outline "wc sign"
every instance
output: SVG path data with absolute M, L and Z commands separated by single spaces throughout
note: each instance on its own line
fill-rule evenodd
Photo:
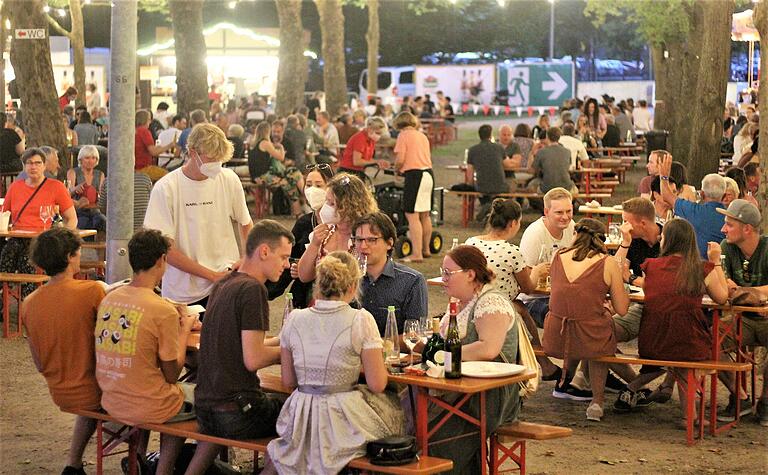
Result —
M 46 28 L 40 28 L 36 29 L 14 29 L 14 38 L 18 40 L 33 39 L 45 39 L 47 35 Z

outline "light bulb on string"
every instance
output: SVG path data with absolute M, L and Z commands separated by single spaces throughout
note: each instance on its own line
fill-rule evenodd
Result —
M 49 13 L 51 9 L 50 6 L 46 5 L 43 7 L 43 11 L 46 13 Z
M 66 16 L 66 10 L 62 9 L 59 9 L 57 12 L 59 17 L 63 17 L 62 18 Z

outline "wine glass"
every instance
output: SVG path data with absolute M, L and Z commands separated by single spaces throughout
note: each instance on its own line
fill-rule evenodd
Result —
M 368 256 L 365 254 L 358 253 L 357 258 L 360 269 L 363 276 L 367 275 L 367 266 Z
M 422 340 L 425 345 L 433 335 L 432 319 L 429 316 L 424 316 L 420 318 L 422 333 Z
M 410 351 L 410 366 L 413 366 L 413 350 L 415 347 L 421 340 L 422 331 L 419 320 L 411 319 L 405 320 L 404 329 L 404 340 L 406 345 Z
M 615 223 L 611 223 L 609 226 L 609 235 L 608 235 L 610 243 L 619 243 L 622 238 L 620 229 L 619 225 Z
M 52 205 L 41 205 L 39 213 L 41 220 L 43 221 L 44 229 L 48 229 L 48 222 L 52 220 L 53 216 Z

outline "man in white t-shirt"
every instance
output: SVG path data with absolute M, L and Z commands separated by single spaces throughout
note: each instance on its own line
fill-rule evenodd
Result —
M 182 115 L 175 115 L 171 120 L 171 126 L 159 133 L 158 138 L 160 146 L 165 146 L 171 143 L 176 142 L 187 125 L 187 119 Z M 168 167 L 172 159 L 180 157 L 181 153 L 181 147 L 174 147 L 173 153 L 169 152 L 162 153 L 160 156 L 164 161 L 160 162 L 162 166 L 172 169 Z M 180 164 L 175 165 L 179 166 Z
M 563 188 L 551 188 L 544 196 L 544 216 L 530 224 L 525 230 L 521 239 L 520 248 L 527 266 L 532 268 L 540 263 L 550 262 L 556 250 L 569 247 L 574 239 L 574 230 L 572 196 L 570 192 Z M 531 315 L 539 326 L 543 329 L 544 319 L 548 312 L 549 297 L 520 295 Z
M 575 124 L 569 120 L 564 122 L 562 129 L 562 134 L 558 141 L 558 142 L 571 152 L 571 161 L 569 169 L 572 171 L 577 169 L 579 160 L 590 160 L 585 146 L 583 142 L 575 136 Z
M 634 127 L 636 131 L 650 131 L 652 126 L 651 123 L 652 119 L 652 115 L 647 106 L 647 102 L 644 100 L 638 100 L 638 107 L 634 108 L 632 112 Z
M 144 227 L 159 230 L 174 242 L 168 253 L 168 268 L 163 278 L 163 296 L 182 303 L 205 305 L 213 284 L 225 276 L 241 256 L 236 235 L 233 228 L 233 221 L 238 224 L 241 242 L 245 242 L 247 234 L 253 225 L 246 203 L 240 179 L 233 171 L 222 167 L 222 163 L 232 158 L 233 148 L 223 132 L 216 125 L 204 123 L 195 126 L 189 136 L 187 146 L 187 158 L 184 166 L 170 173 L 157 182 L 152 191 L 144 222 Z

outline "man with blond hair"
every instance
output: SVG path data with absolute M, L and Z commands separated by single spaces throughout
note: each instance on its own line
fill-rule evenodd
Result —
M 232 221 L 238 222 L 241 242 L 245 242 L 245 238 L 253 225 L 246 203 L 240 179 L 233 171 L 222 167 L 222 163 L 232 159 L 233 147 L 221 129 L 212 124 L 204 123 L 195 126 L 189 136 L 184 166 L 159 179 L 152 191 L 143 227 L 159 230 L 173 242 L 168 254 L 168 269 L 163 278 L 163 296 L 184 303 L 205 305 L 213 284 L 225 276 L 227 272 L 240 258 L 238 238 L 233 229 Z

